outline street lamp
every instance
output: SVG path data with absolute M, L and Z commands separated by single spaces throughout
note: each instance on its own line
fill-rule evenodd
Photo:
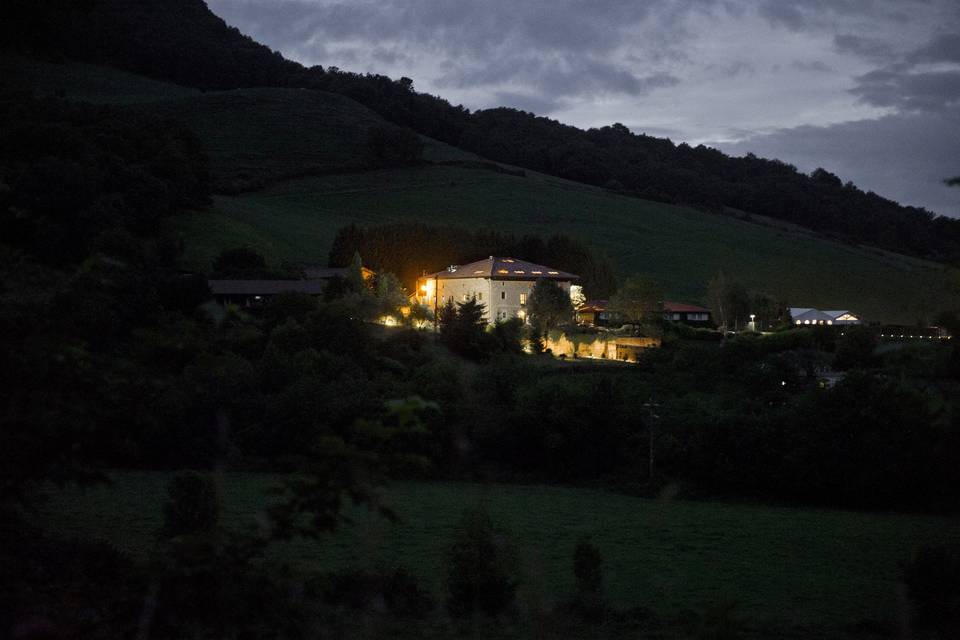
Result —
M 751 331 L 755 332 L 756 331 L 755 318 L 755 314 L 751 314 L 749 315 L 750 319 L 750 327 Z

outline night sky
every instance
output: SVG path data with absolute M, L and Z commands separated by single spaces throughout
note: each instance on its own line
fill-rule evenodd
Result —
M 960 0 L 766 0 L 757 2 L 709 0 L 575 2 L 571 1 L 467 0 L 207 0 L 211 9 L 234 27 L 301 63 L 413 78 L 415 88 L 473 109 L 501 106 L 516 107 L 584 128 L 621 122 L 633 130 L 692 144 L 705 143 L 737 156 L 750 152 L 783 160 L 807 172 L 821 166 L 869 191 L 960 218 L 960 189 L 943 186 L 942 179 L 960 174 Z

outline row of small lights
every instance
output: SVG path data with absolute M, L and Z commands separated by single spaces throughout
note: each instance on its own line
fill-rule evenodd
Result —
M 921 335 L 917 336 L 911 335 L 908 336 L 904 334 L 880 334 L 881 338 L 885 337 L 892 338 L 905 338 L 905 337 L 922 339 L 926 338 L 933 339 L 946 339 L 948 340 L 952 338 L 952 336 L 933 336 Z

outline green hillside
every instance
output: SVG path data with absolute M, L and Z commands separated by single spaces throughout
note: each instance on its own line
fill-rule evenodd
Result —
M 424 167 L 279 180 L 284 177 L 355 170 L 362 160 L 364 131 L 383 120 L 369 109 L 341 95 L 294 89 L 256 89 L 202 93 L 111 69 L 81 64 L 52 64 L 0 57 L 6 83 L 107 102 L 136 103 L 189 123 L 205 142 L 219 186 L 271 184 L 253 193 L 216 197 L 214 209 L 183 216 L 174 223 L 183 235 L 189 266 L 205 270 L 220 249 L 249 243 L 274 260 L 325 260 L 336 229 L 352 222 L 421 221 L 544 235 L 563 231 L 610 255 L 622 276 L 646 272 L 661 283 L 670 297 L 692 301 L 702 300 L 706 281 L 720 269 L 791 305 L 855 309 L 870 319 L 911 324 L 942 309 L 960 306 L 960 271 L 937 264 L 878 250 L 853 247 L 803 232 L 622 196 L 612 192 L 531 172 L 521 177 L 470 166 L 445 166 L 437 162 L 479 159 L 443 143 L 426 139 Z M 424 269 L 436 269 L 444 265 L 423 264 Z
M 33 90 L 43 94 L 56 94 L 70 99 L 97 103 L 130 104 L 142 103 L 200 95 L 201 91 L 101 66 L 72 62 L 53 63 L 35 60 L 19 56 L 0 54 L 0 88 L 6 87 L 18 90 Z
M 900 607 L 897 563 L 919 544 L 960 539 L 957 519 L 950 518 L 644 499 L 585 489 L 454 483 L 405 483 L 388 490 L 385 502 L 397 511 L 401 521 L 394 525 L 355 509 L 349 514 L 356 522 L 329 539 L 289 543 L 279 557 L 302 568 L 405 564 L 437 592 L 442 590 L 443 556 L 463 509 L 483 505 L 518 545 L 530 578 L 524 586 L 554 601 L 572 594 L 571 558 L 576 542 L 588 534 L 604 555 L 605 593 L 618 607 L 645 606 L 665 616 L 735 600 L 738 614 L 754 625 L 765 624 L 786 634 L 814 637 L 866 619 L 894 624 Z M 136 555 L 147 549 L 161 523 L 161 507 L 169 474 L 125 473 L 111 487 L 56 493 L 43 508 L 44 518 L 60 532 L 100 538 Z M 263 508 L 268 476 L 229 473 L 224 480 L 226 521 L 233 526 L 250 522 Z
M 205 266 L 220 249 L 240 243 L 250 243 L 275 260 L 323 260 L 337 227 L 353 222 L 370 224 L 397 220 L 420 221 L 546 235 L 562 230 L 609 254 L 622 275 L 645 272 L 659 281 L 671 297 L 694 301 L 702 299 L 707 281 L 719 268 L 792 305 L 855 309 L 872 319 L 916 323 L 919 312 L 958 303 L 958 272 L 930 262 L 840 244 L 802 233 L 787 231 L 688 209 L 629 198 L 606 191 L 535 174 L 522 177 L 452 166 L 428 166 L 420 168 L 296 180 L 238 197 L 217 197 L 214 213 L 203 212 L 181 218 L 178 223 L 187 242 L 189 261 L 197 267 Z M 423 264 L 424 269 L 433 270 L 444 265 Z

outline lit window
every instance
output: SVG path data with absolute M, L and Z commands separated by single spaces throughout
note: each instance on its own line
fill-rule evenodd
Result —
M 530 273 L 535 274 L 539 275 L 543 273 L 541 270 L 535 270 Z
M 523 274 L 526 272 L 523 270 L 514 270 L 514 273 L 517 274 Z
M 796 325 L 800 325 L 801 323 L 801 321 L 800 320 L 796 320 L 795 323 Z
M 509 271 L 506 269 L 500 269 L 499 268 L 498 273 L 503 274 L 509 274 Z
M 525 293 L 520 293 L 520 305 L 525 305 L 526 303 L 527 294 Z
M 832 325 L 833 323 L 833 321 L 832 320 L 828 320 L 827 323 L 828 325 Z
M 509 263 L 513 263 L 515 261 L 512 259 L 507 258 L 502 261 Z
M 557 271 L 549 271 L 548 273 L 551 275 L 559 275 L 559 272 Z

